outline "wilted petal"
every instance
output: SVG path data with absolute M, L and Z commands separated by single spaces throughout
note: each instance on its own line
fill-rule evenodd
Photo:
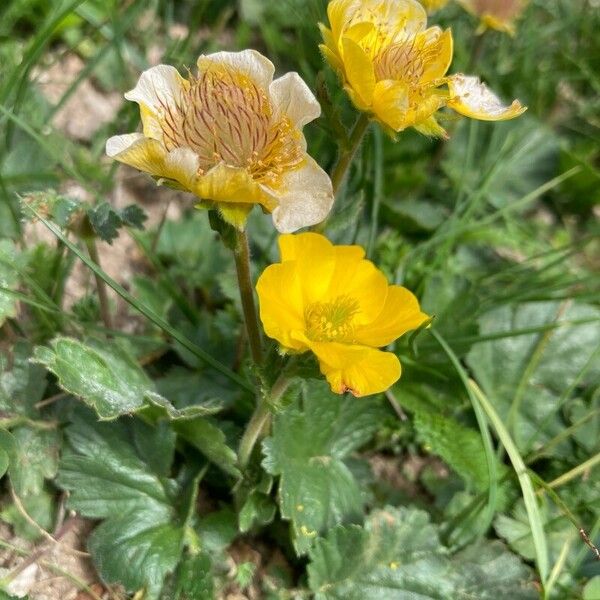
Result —
M 314 95 L 307 85 L 297 73 L 291 72 L 279 78 L 272 82 L 269 89 L 276 118 L 282 116 L 287 116 L 297 128 L 301 128 L 308 123 L 319 117 L 321 113 L 321 107 Z
M 331 181 L 329 177 L 310 156 L 307 156 L 303 165 L 296 169 L 287 172 L 283 175 L 279 189 L 278 200 L 279 205 L 273 211 L 273 221 L 277 229 L 283 233 L 293 232 L 303 227 L 314 225 L 323 221 L 330 212 L 333 202 L 333 191 Z
M 481 120 L 495 121 L 512 119 L 522 114 L 526 109 L 518 100 L 514 100 L 511 105 L 505 105 L 477 76 L 466 76 L 459 73 L 449 78 L 448 83 L 450 95 L 447 105 L 460 114 Z

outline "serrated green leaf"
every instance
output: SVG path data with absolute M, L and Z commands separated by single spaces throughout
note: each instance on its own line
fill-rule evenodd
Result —
M 209 554 L 205 553 L 201 553 L 196 555 L 187 557 L 181 561 L 176 571 L 172 577 L 167 589 L 163 591 L 163 595 L 162 600 L 207 600 L 214 597 L 214 583 L 211 570 L 211 559 Z
M 41 493 L 44 487 L 45 480 L 54 478 L 58 468 L 58 457 L 60 445 L 60 436 L 56 430 L 35 429 L 27 426 L 23 426 L 14 429 L 11 434 L 14 441 L 14 453 L 13 458 L 10 462 L 9 475 L 17 495 L 24 497 Z
M 451 558 L 447 550 L 440 543 L 436 527 L 430 523 L 428 513 L 412 508 L 387 508 L 375 512 L 367 519 L 364 528 L 358 526 L 338 527 L 330 531 L 325 539 L 319 539 L 309 553 L 310 563 L 308 567 L 309 584 L 317 600 L 364 600 L 407 600 L 414 598 L 433 600 L 465 600 L 474 598 L 506 600 L 527 600 L 537 598 L 536 590 L 529 584 L 531 577 L 529 570 L 513 556 L 508 554 L 499 546 L 478 546 Z M 490 567 L 503 567 L 498 572 Z
M 237 467 L 237 455 L 235 451 L 228 446 L 225 434 L 216 423 L 204 418 L 196 418 L 192 419 L 182 419 L 173 422 L 173 429 L 184 439 L 199 450 L 210 460 L 226 472 L 235 477 L 240 477 L 241 473 Z
M 414 424 L 419 440 L 426 445 L 427 451 L 439 456 L 462 477 L 469 487 L 477 491 L 486 491 L 489 485 L 489 476 L 483 444 L 479 432 L 463 425 L 451 418 L 442 415 L 423 411 L 415 413 Z
M 498 515 L 494 522 L 494 528 L 499 536 L 507 542 L 511 549 L 528 560 L 535 560 L 535 549 L 531 530 L 523 501 L 519 500 L 516 504 L 510 516 L 502 514 Z M 574 540 L 579 539 L 577 530 L 565 515 L 547 501 L 541 504 L 541 513 L 545 534 L 548 544 L 549 561 L 552 565 L 558 558 L 566 541 L 570 538 Z M 566 558 L 568 564 L 575 560 L 579 549 L 575 543 Z
M 0 242 L 0 325 L 1 327 L 8 318 L 14 318 L 17 313 L 17 298 L 9 292 L 16 290 L 19 283 L 19 274 L 13 266 L 17 258 L 17 250 L 15 244 L 11 241 L 3 238 Z
M 274 519 L 276 512 L 276 505 L 270 496 L 261 493 L 254 489 L 248 496 L 239 513 L 239 519 L 238 524 L 240 532 L 246 533 L 256 526 L 260 527 L 269 523 Z
M 36 348 L 33 359 L 56 375 L 59 385 L 67 392 L 79 397 L 89 406 L 95 410 L 102 419 L 113 419 L 121 415 L 134 412 L 144 406 L 146 395 L 154 393 L 154 384 L 125 349 L 113 341 L 109 348 L 98 345 L 87 345 L 72 338 L 58 337 L 51 342 L 51 348 Z
M 56 509 L 55 494 L 51 493 L 47 488 L 38 493 L 25 496 L 19 498 L 28 516 L 32 518 L 39 526 L 47 531 L 51 531 L 55 522 Z M 33 541 L 38 540 L 41 536 L 40 530 L 32 525 L 17 508 L 15 504 L 9 504 L 4 508 L 0 514 L 0 519 L 10 524 L 14 529 L 16 535 L 24 539 Z
M 274 420 L 272 436 L 263 442 L 264 459 L 262 464 L 269 473 L 280 476 L 279 485 L 279 500 L 282 517 L 292 521 L 293 539 L 296 550 L 299 554 L 305 554 L 320 532 L 339 523 L 360 520 L 363 506 L 363 494 L 357 482 L 344 462 L 344 458 L 367 442 L 380 424 L 386 413 L 379 402 L 371 399 L 365 402 L 332 393 L 324 382 L 310 382 L 304 387 L 302 409 L 295 405 L 277 415 Z
M 87 213 L 89 221 L 96 235 L 105 242 L 112 244 L 112 241 L 117 238 L 119 234 L 118 230 L 123 224 L 121 217 L 111 205 L 106 202 L 102 202 L 96 206 L 88 209 Z
M 121 583 L 130 593 L 145 588 L 148 599 L 159 599 L 165 576 L 175 569 L 182 553 L 191 507 L 195 501 L 198 483 L 196 478 L 188 478 L 182 482 L 163 476 L 167 465 L 145 455 L 145 451 L 155 443 L 168 456 L 172 456 L 174 438 L 166 438 L 163 431 L 135 422 L 96 423 L 90 414 L 76 413 L 66 433 L 71 447 L 64 452 L 57 481 L 59 486 L 70 492 L 69 506 L 88 518 L 105 519 L 90 536 L 88 546 L 101 577 L 108 582 Z
M 21 415 L 26 416 L 33 416 L 35 412 L 34 405 L 42 399 L 46 386 L 46 375 L 44 367 L 30 363 L 31 347 L 27 342 L 19 341 L 13 346 L 11 354 L 0 354 L 0 413 L 5 413 L 5 416 Z
M 561 395 L 577 382 L 580 386 L 600 383 L 600 361 L 596 360 L 600 335 L 600 309 L 582 304 L 561 305 L 557 302 L 532 302 L 515 307 L 504 306 L 483 316 L 480 320 L 481 334 L 507 333 L 508 337 L 476 344 L 466 359 L 481 386 L 512 433 L 515 441 L 521 452 L 525 453 L 541 445 L 563 430 L 564 424 L 557 411 Z M 565 321 L 573 321 L 598 318 L 598 322 L 556 328 L 540 333 L 510 337 L 510 331 Z M 555 453 L 569 456 L 571 448 L 564 443 L 555 447 Z
M 237 517 L 234 511 L 228 507 L 212 512 L 198 519 L 196 530 L 198 534 L 202 551 L 207 552 L 211 555 L 217 555 L 223 552 L 232 542 L 238 533 L 237 522 Z
M 122 209 L 119 213 L 119 215 L 123 223 L 128 226 L 136 229 L 143 230 L 144 224 L 148 217 L 139 205 L 135 204 L 131 204 Z

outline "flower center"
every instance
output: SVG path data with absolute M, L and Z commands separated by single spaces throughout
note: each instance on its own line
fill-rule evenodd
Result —
M 352 322 L 354 317 L 359 311 L 359 304 L 357 300 L 345 295 L 337 297 L 333 302 L 324 303 L 316 302 L 311 304 L 305 309 L 304 316 L 307 337 L 311 340 L 320 342 L 325 341 L 352 342 L 354 327 Z
M 424 71 L 424 53 L 416 47 L 413 40 L 391 44 L 383 48 L 377 55 L 374 60 L 375 75 L 378 81 L 389 79 L 390 80 L 403 81 L 410 87 L 416 87 Z
M 276 185 L 282 173 L 300 165 L 304 157 L 301 135 L 287 117 L 275 118 L 269 98 L 256 84 L 243 74 L 221 68 L 210 70 L 191 80 L 188 88 L 183 91 L 176 107 L 164 105 L 161 123 L 165 145 L 168 150 L 179 147 L 189 147 L 199 156 L 199 175 L 203 174 L 217 164 L 223 162 L 230 166 L 246 168 L 256 181 L 269 185 Z

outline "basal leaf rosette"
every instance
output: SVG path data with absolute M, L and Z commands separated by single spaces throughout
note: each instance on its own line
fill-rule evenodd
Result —
M 358 109 L 369 114 L 391 132 L 399 132 L 411 126 L 426 135 L 445 137 L 446 133 L 436 120 L 437 111 L 446 106 L 467 117 L 493 121 L 512 119 L 527 110 L 516 100 L 508 107 L 476 77 L 447 74 L 453 55 L 453 38 L 450 30 L 443 30 L 436 26 L 427 28 L 427 10 L 416 0 L 334 0 L 327 5 L 330 28 L 320 25 L 324 43 L 320 47 L 325 58 L 340 75 L 347 93 Z
M 480 19 L 480 32 L 488 28 L 493 29 L 513 35 L 515 34 L 515 21 L 521 14 L 526 6 L 527 0 L 459 0 L 460 3 L 466 10 Z
M 410 330 L 416 329 L 429 318 L 421 311 L 416 297 L 405 288 L 389 284 L 381 271 L 371 262 L 365 259 L 364 250 L 358 246 L 335 246 L 323 236 L 315 233 L 303 233 L 296 235 L 283 235 L 278 238 L 282 261 L 266 268 L 257 282 L 261 318 L 266 334 L 279 342 L 284 351 L 296 353 L 311 351 L 316 355 L 322 372 L 335 393 L 350 392 L 356 396 L 364 396 L 384 391 L 399 379 L 401 372 L 400 362 L 394 353 L 379 350 Z
M 329 213 L 333 200 L 332 186 L 328 176 L 307 153 L 302 128 L 320 115 L 320 104 L 297 73 L 289 73 L 273 81 L 274 65 L 254 49 L 239 52 L 221 52 L 200 56 L 197 63 L 198 73 L 185 78 L 172 66 L 160 65 L 143 72 L 136 86 L 124 97 L 139 104 L 144 132 L 115 136 L 107 140 L 106 151 L 109 156 L 149 174 L 161 182 L 196 195 L 205 205 L 216 206 L 227 220 L 238 227 L 243 227 L 248 213 L 256 203 L 272 215 L 275 226 L 280 232 L 289 232 L 321 222 Z

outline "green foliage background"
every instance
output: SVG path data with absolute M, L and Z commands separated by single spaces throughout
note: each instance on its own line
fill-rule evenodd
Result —
M 522 118 L 500 124 L 444 119 L 451 141 L 439 142 L 406 130 L 395 143 L 375 127 L 370 128 L 326 230 L 336 243 L 360 243 L 389 279 L 415 290 L 425 311 L 435 316 L 432 328 L 395 345 L 403 366 L 402 380 L 385 396 L 358 400 L 331 394 L 310 360 L 277 409 L 270 432 L 242 474 L 235 451 L 254 404 L 255 373 L 246 355 L 233 260 L 202 213 L 185 200 L 181 218 L 145 227 L 144 206 L 113 207 L 118 167 L 103 157 L 107 137 L 136 129 L 137 106 L 126 102 L 86 140 L 56 127 L 56 114 L 88 84 L 104 95 L 128 91 L 152 60 L 192 68 L 199 53 L 255 47 L 275 62 L 278 73 L 297 70 L 320 98 L 324 116 L 306 129 L 310 152 L 326 170 L 334 163 L 340 133 L 355 120 L 355 112 L 319 54 L 317 22 L 325 19 L 325 0 L 202 0 L 176 2 L 172 0 L 7 0 L 0 7 L 0 474 L 4 474 L 0 518 L 21 538 L 40 544 L 40 529 L 52 532 L 60 518 L 59 503 L 98 523 L 86 543 L 99 578 L 118 597 L 197 600 L 249 589 L 262 598 L 600 599 L 600 564 L 577 530 L 583 527 L 592 543 L 600 544 L 600 249 L 598 220 L 600 195 L 600 11 L 592 0 L 531 0 L 513 38 L 492 31 L 476 42 L 476 21 L 453 3 L 430 20 L 452 28 L 456 45 L 452 72 L 474 71 L 505 99 L 519 98 L 530 108 Z M 118 284 L 89 259 L 89 239 L 96 239 L 101 263 L 108 245 L 132 241 L 136 254 L 136 276 Z M 93 278 L 73 305 L 64 294 L 70 277 L 81 261 L 109 286 L 114 322 L 110 330 L 104 325 Z M 268 218 L 255 212 L 249 224 L 255 275 L 277 258 L 276 236 Z M 43 74 L 75 55 L 84 66 L 57 99 L 49 100 L 40 84 Z M 260 381 L 268 388 L 282 366 L 273 345 Z M 38 218 L 51 230 L 47 242 L 33 240 L 27 233 Z M 249 545 L 262 555 L 260 564 L 233 558 Z M 11 571 L 0 571 L 0 598 L 10 598 Z M 69 192 L 75 185 L 86 193 L 85 203 Z

